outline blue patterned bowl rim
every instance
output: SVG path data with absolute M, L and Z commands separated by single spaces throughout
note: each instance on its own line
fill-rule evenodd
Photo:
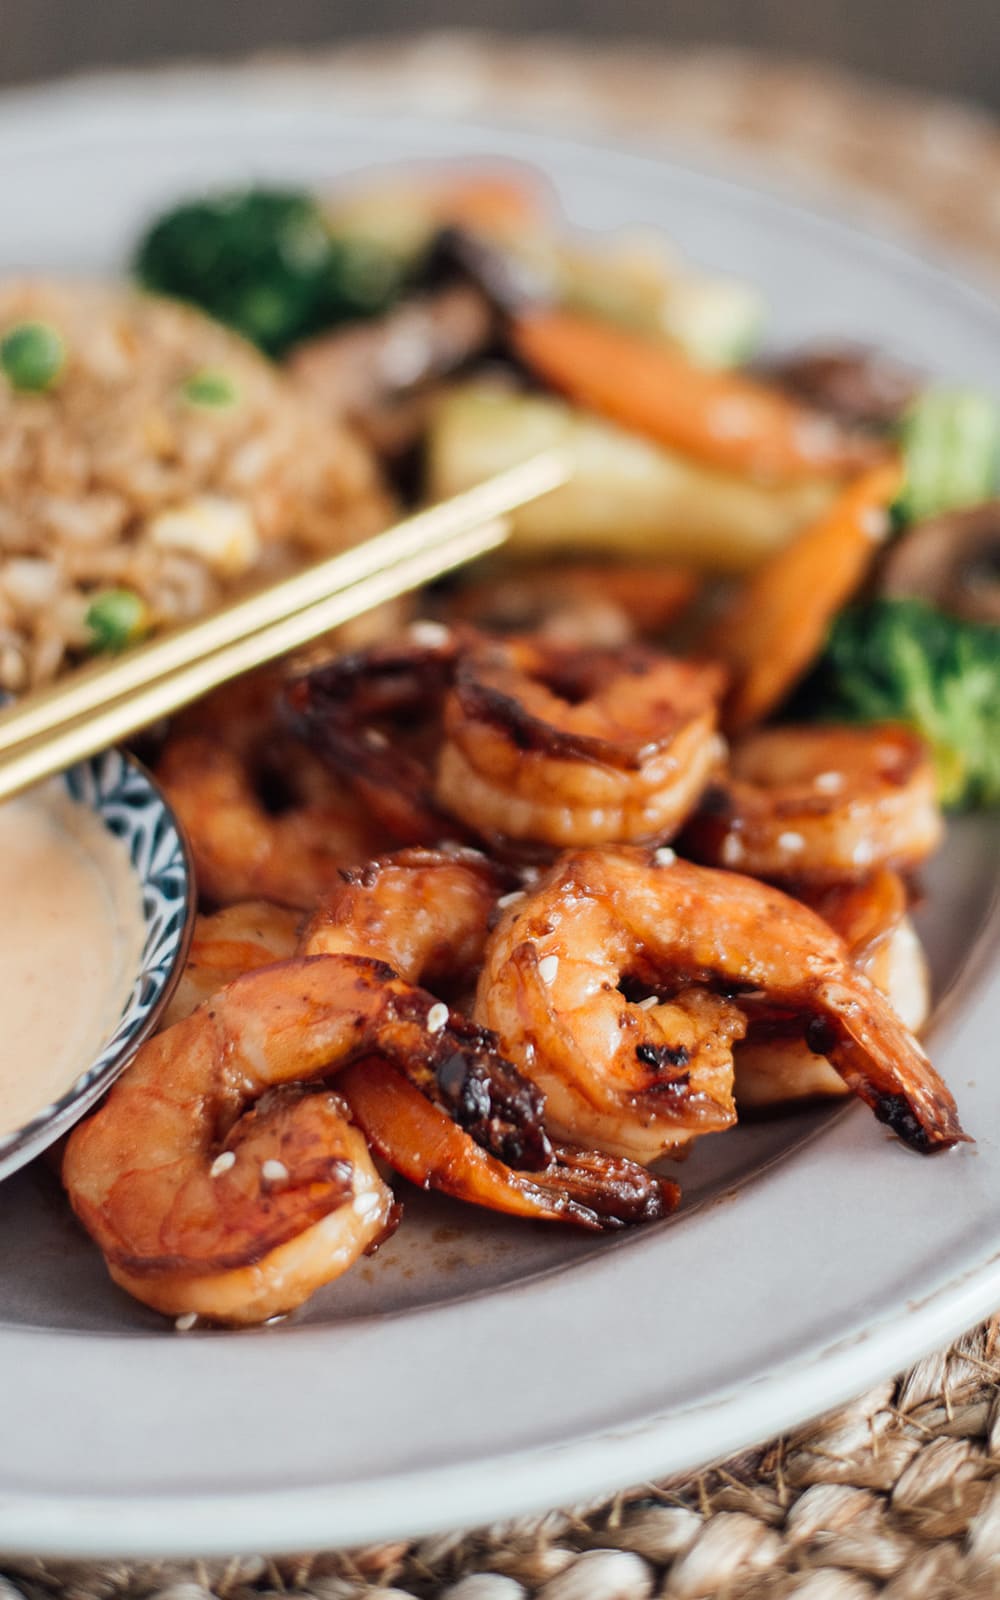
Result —
M 98 1056 L 64 1094 L 38 1112 L 27 1124 L 0 1138 L 0 1179 L 24 1164 L 60 1136 L 91 1107 L 117 1077 L 154 1026 L 182 971 L 193 927 L 194 876 L 184 836 L 170 806 L 154 780 L 136 759 L 115 748 L 86 760 L 61 775 L 69 796 L 93 810 L 109 833 L 123 841 L 141 886 L 144 940 L 134 982 L 116 1028 Z

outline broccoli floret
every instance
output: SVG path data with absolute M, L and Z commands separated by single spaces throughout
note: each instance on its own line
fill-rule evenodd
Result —
M 896 721 L 910 726 L 927 740 L 934 754 L 941 803 L 956 810 L 1000 805 L 1000 626 L 962 621 L 916 599 L 882 599 L 845 610 L 835 621 L 824 654 L 810 680 L 809 703 L 821 716 L 860 722 Z
M 321 209 L 309 195 L 295 191 L 251 189 L 182 204 L 158 218 L 139 244 L 133 268 L 140 282 L 148 289 L 193 303 L 243 334 L 271 356 L 280 356 L 296 341 L 342 321 L 380 313 L 398 295 L 402 270 L 396 257 L 369 240 L 331 233 Z

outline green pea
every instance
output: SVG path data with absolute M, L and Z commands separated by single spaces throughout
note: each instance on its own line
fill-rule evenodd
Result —
M 106 590 L 94 598 L 86 614 L 85 622 L 92 635 L 91 646 L 96 651 L 116 652 L 139 640 L 150 630 L 150 613 L 145 601 L 133 591 L 125 589 Z
M 239 391 L 233 380 L 222 370 L 205 368 L 194 373 L 183 383 L 181 391 L 185 400 L 191 404 L 202 407 L 223 409 L 234 405 L 239 397 Z
M 61 374 L 66 360 L 66 349 L 63 339 L 55 328 L 40 322 L 28 321 L 13 325 L 0 341 L 0 367 L 14 390 L 29 392 L 42 392 L 53 387 Z

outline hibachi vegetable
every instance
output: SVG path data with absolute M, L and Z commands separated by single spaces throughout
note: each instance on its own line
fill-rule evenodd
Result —
M 474 381 L 451 390 L 436 406 L 428 434 L 426 495 L 433 500 L 454 494 L 553 445 L 570 451 L 575 468 L 570 483 L 513 513 L 513 540 L 519 548 L 536 552 L 604 552 L 611 555 L 676 561 L 699 568 L 741 572 L 759 564 L 829 503 L 832 486 L 819 480 L 771 486 L 713 470 L 551 396 L 514 392 L 498 385 Z
M 140 243 L 135 258 L 136 275 L 147 289 L 192 302 L 240 332 L 272 356 L 279 356 L 296 341 L 339 322 L 380 312 L 395 298 L 401 281 L 398 258 L 369 239 L 332 233 L 321 208 L 308 194 L 293 190 L 250 189 L 181 204 L 158 219 Z
M 65 365 L 66 351 L 64 341 L 56 329 L 45 323 L 34 321 L 24 321 L 7 330 L 0 342 L 0 369 L 14 389 L 23 392 L 44 392 L 55 385 Z
M 732 670 L 732 683 L 722 719 L 726 732 L 739 732 L 764 718 L 784 700 L 822 648 L 831 620 L 859 588 L 889 527 L 889 508 L 900 486 L 900 463 L 892 461 L 873 467 L 841 489 L 833 503 L 785 547 L 760 566 L 717 619 L 704 643 L 709 654 L 719 656 Z
M 511 340 L 516 354 L 547 383 L 576 402 L 634 431 L 719 470 L 772 482 L 787 482 L 824 476 L 842 477 L 886 455 L 879 442 L 846 432 L 836 422 L 810 412 L 780 390 L 742 374 L 698 366 L 672 347 L 606 322 L 560 309 L 539 307 L 512 318 Z
M 896 721 L 917 730 L 933 749 L 942 804 L 952 808 L 967 809 L 1000 805 L 1000 627 L 959 620 L 920 600 L 884 598 L 844 611 L 835 622 L 824 653 L 806 688 L 808 707 L 825 717 L 858 722 Z
M 149 609 L 142 597 L 129 589 L 111 589 L 103 592 L 95 597 L 87 610 L 85 622 L 91 634 L 92 648 L 99 652 L 117 652 L 143 638 L 149 630 L 151 621 Z
M 676 257 L 659 235 L 625 236 L 603 250 L 553 246 L 551 295 L 565 307 L 611 321 L 674 344 L 697 363 L 707 366 L 733 366 L 748 360 L 758 342 L 765 314 L 760 292 L 738 279 L 696 272 Z
M 906 470 L 904 485 L 896 509 L 901 521 L 910 523 L 989 499 L 1000 484 L 1000 404 L 989 395 L 972 391 L 930 390 L 915 401 L 902 420 L 900 435 Z

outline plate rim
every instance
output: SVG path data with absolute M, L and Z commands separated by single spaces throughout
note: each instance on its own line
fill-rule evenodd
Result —
M 841 1339 L 748 1385 L 739 1382 L 706 1401 L 652 1415 L 640 1424 L 489 1458 L 491 1518 L 521 1513 L 552 1499 L 581 1498 L 654 1473 L 674 1470 L 662 1447 L 662 1430 L 682 1419 L 700 1419 L 715 1459 L 747 1442 L 748 1415 L 763 1419 L 750 1429 L 755 1439 L 792 1425 L 846 1399 L 903 1362 L 918 1357 L 976 1319 L 1000 1297 L 1000 1250 L 937 1286 L 925 1302 L 912 1307 L 904 1356 L 896 1333 L 898 1312 L 872 1325 L 858 1338 Z M 293 1550 L 320 1539 L 358 1543 L 374 1538 L 431 1532 L 483 1519 L 480 1476 L 463 1465 L 384 1477 L 395 1497 L 406 1496 L 412 1516 L 390 1518 L 371 1502 L 370 1484 L 358 1484 L 357 1505 L 338 1487 L 343 1503 L 331 1525 L 331 1488 L 320 1485 L 228 1497 L 199 1490 L 197 1496 L 38 1496 L 22 1501 L 0 1484 L 0 1544 L 12 1551 L 49 1555 L 223 1554 L 259 1548 L 263 1515 L 279 1506 L 284 1529 L 268 1550 Z M 667 141 L 646 141 L 601 133 L 590 141 L 575 132 L 558 132 L 516 124 L 517 128 L 549 142 L 670 164 L 690 175 L 734 184 L 852 235 L 860 245 L 880 247 L 943 276 L 949 291 L 975 303 L 1000 324 L 995 299 L 933 242 L 926 247 L 919 231 L 872 228 L 866 218 L 858 225 L 845 205 L 800 201 L 798 185 L 764 181 L 738 163 L 702 164 Z M 50 94 L 126 79 L 137 89 L 151 77 L 184 77 L 202 88 L 246 73 L 271 75 L 252 63 L 248 68 L 204 67 L 87 75 L 58 84 L 8 91 L 0 98 L 0 128 L 12 97 L 24 103 L 43 90 Z M 1000 1000 L 1000 973 L 995 966 L 988 982 L 963 968 L 955 987 L 976 986 L 973 996 L 961 1003 L 966 1017 L 980 1013 L 991 999 Z M 970 968 L 986 967 L 1000 927 L 1000 909 L 996 902 L 968 957 Z M 0 1356 L 17 1353 L 18 1342 L 38 1339 L 38 1332 L 0 1328 Z M 43 1337 L 65 1344 L 81 1336 L 41 1329 Z M 302 1328 L 296 1336 L 319 1340 L 330 1330 Z M 499 119 L 475 117 L 479 127 L 505 128 Z M 117 1337 L 82 1336 L 113 1346 Z M 817 1399 L 816 1374 L 823 1374 L 822 1399 Z M 356 115 L 358 105 L 340 106 L 341 114 Z M 783 1385 L 785 1404 L 774 1405 Z M 566 1468 L 569 1451 L 579 1458 Z M 496 1295 L 520 1291 L 517 1284 Z

